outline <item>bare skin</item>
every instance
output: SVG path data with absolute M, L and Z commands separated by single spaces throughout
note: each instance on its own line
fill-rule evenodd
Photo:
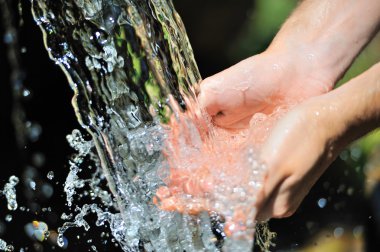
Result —
M 343 86 L 327 94 L 309 99 L 292 110 L 276 124 L 269 138 L 262 149 L 261 156 L 268 168 L 261 199 L 258 204 L 259 212 L 258 219 L 263 220 L 270 218 L 284 218 L 293 214 L 316 181 L 347 144 L 374 129 L 380 125 L 380 64 L 376 64 L 372 68 Z
M 305 0 L 285 23 L 267 50 L 261 54 L 245 60 L 220 73 L 206 79 L 201 84 L 199 99 L 200 104 L 211 116 L 214 123 L 221 127 L 231 129 L 247 129 L 252 116 L 258 113 L 269 114 L 277 108 L 285 104 L 299 104 L 277 122 L 261 149 L 261 158 L 267 165 L 267 174 L 259 200 L 256 205 L 258 212 L 258 219 L 281 218 L 293 214 L 312 186 L 338 154 L 340 150 L 350 142 L 376 127 L 379 120 L 380 102 L 380 66 L 376 65 L 356 79 L 333 91 L 329 92 L 351 64 L 355 57 L 377 32 L 380 22 L 380 1 L 376 0 L 355 1 L 351 0 Z M 186 203 L 176 201 L 176 196 L 172 195 L 170 204 L 161 206 L 162 209 L 181 211 Z M 209 210 L 206 198 L 197 205 L 196 211 Z M 186 187 L 186 193 L 197 195 L 201 186 Z M 197 183 L 197 171 L 192 174 L 192 184 Z M 202 169 L 198 169 L 202 181 L 207 180 Z M 186 184 L 186 180 L 176 183 L 176 178 L 172 178 L 172 184 Z
M 267 50 L 260 54 L 247 59 L 219 73 L 204 80 L 201 84 L 201 91 L 199 97 L 200 104 L 213 118 L 216 125 L 228 128 L 238 128 L 247 127 L 250 117 L 255 113 L 259 112 L 270 113 L 274 107 L 290 102 L 295 102 L 330 91 L 351 64 L 356 56 L 374 35 L 378 29 L 380 22 L 380 2 L 375 0 L 354 1 L 348 0 L 310 0 L 303 2 L 284 24 Z

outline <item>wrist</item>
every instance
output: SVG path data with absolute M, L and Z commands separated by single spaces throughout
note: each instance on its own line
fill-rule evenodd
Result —
M 306 64 L 311 75 L 330 83 L 332 88 L 349 67 L 356 56 L 370 40 L 378 30 L 380 23 L 380 14 L 378 10 L 380 3 L 378 0 L 349 1 L 345 0 L 337 0 L 332 2 L 328 0 L 311 0 L 303 2 L 284 24 L 272 42 L 268 49 L 270 51 L 285 51 L 296 59 L 295 60 Z
M 323 106 L 327 113 L 325 124 L 330 126 L 326 127 L 326 139 L 335 149 L 340 150 L 353 141 L 375 129 L 380 126 L 380 64 L 377 64 L 364 73 L 350 81 L 341 87 L 321 97 Z
M 342 71 L 336 67 L 332 67 L 332 63 L 328 62 L 331 57 L 323 55 L 333 54 L 310 44 L 296 42 L 290 46 L 275 46 L 272 43 L 263 54 L 274 55 L 288 64 L 292 70 L 293 74 L 292 78 L 305 81 L 305 85 L 309 85 L 310 83 L 320 83 L 322 89 L 325 93 L 333 89 L 340 76 Z

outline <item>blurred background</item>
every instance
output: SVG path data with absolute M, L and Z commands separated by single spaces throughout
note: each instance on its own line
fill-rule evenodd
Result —
M 18 137 L 12 123 L 12 110 L 16 109 L 12 98 L 11 77 L 11 67 L 7 57 L 6 36 L 4 28 L 0 27 L 1 38 L 0 43 L 0 146 L 0 191 L 11 175 L 16 175 L 23 179 L 17 187 L 17 194 L 20 210 L 13 212 L 8 212 L 4 196 L 0 201 L 0 238 L 14 244 L 16 248 L 26 248 L 30 251 L 42 251 L 61 250 L 54 247 L 31 241 L 24 231 L 24 225 L 36 219 L 45 221 L 53 231 L 62 223 L 60 216 L 67 208 L 63 191 L 63 184 L 68 172 L 68 159 L 74 151 L 69 147 L 65 136 L 79 126 L 70 103 L 72 93 L 63 73 L 48 57 L 42 41 L 42 34 L 32 19 L 29 1 L 14 2 L 15 25 L 19 27 L 19 45 L 21 49 L 20 57 L 23 71 L 24 97 L 20 102 L 24 108 L 28 122 L 28 142 L 20 149 L 16 143 Z M 316 184 L 295 215 L 290 218 L 270 221 L 270 230 L 277 233 L 271 251 L 377 251 L 380 246 L 380 157 L 380 133 L 374 132 L 353 144 L 343 152 Z M 173 0 L 175 5 L 185 24 L 201 74 L 205 77 L 216 73 L 248 57 L 265 50 L 285 19 L 297 5 L 297 0 Z M 107 229 L 98 228 L 89 233 L 75 230 L 67 232 L 69 243 L 68 251 L 88 251 L 94 243 L 100 251 L 119 251 L 111 238 L 100 241 L 99 237 L 102 232 L 107 237 Z M 361 54 L 339 84 L 341 84 L 364 71 L 380 59 L 380 38 L 378 35 Z M 19 7 L 23 9 L 21 16 L 17 15 Z M 55 176 L 47 176 L 52 170 Z M 33 190 L 33 182 L 37 185 Z

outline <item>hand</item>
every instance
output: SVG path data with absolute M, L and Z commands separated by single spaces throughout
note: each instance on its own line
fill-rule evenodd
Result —
M 212 127 L 207 135 L 202 134 L 209 123 L 201 121 L 196 111 L 192 111 L 193 106 L 188 106 L 188 110 L 184 113 L 178 113 L 176 117 L 172 117 L 169 124 L 170 128 L 165 142 L 164 154 L 167 158 L 158 172 L 166 185 L 159 188 L 153 201 L 161 210 L 176 211 L 193 215 L 203 211 L 216 212 L 225 218 L 225 232 L 228 236 L 232 235 L 241 237 L 252 238 L 254 225 L 255 210 L 254 206 L 263 176 L 263 167 L 252 156 L 253 150 L 250 145 L 253 141 L 249 140 L 250 135 L 245 132 L 236 133 L 218 128 Z
M 250 126 L 255 132 L 262 127 L 267 132 L 281 116 L 267 117 L 278 109 L 289 104 L 294 105 L 308 98 L 328 92 L 343 74 L 360 51 L 376 32 L 380 19 L 379 12 L 375 11 L 380 2 L 375 0 L 368 2 L 359 1 L 354 3 L 342 0 L 334 4 L 329 1 L 305 0 L 283 26 L 267 51 L 243 61 L 228 69 L 203 81 L 200 88 L 199 103 L 211 116 L 216 125 L 230 129 L 246 129 Z M 367 123 L 377 116 L 380 108 L 379 95 L 380 91 L 363 93 L 365 84 L 373 84 L 373 81 L 364 81 L 360 86 L 352 89 L 344 98 L 337 96 L 329 102 L 342 101 L 328 121 L 311 116 L 310 112 L 318 102 L 301 105 L 283 118 L 273 132 L 263 150 L 263 159 L 267 162 L 268 170 L 267 180 L 258 203 L 260 216 L 277 217 L 287 216 L 293 212 L 312 185 L 336 155 L 338 148 L 333 144 L 336 138 L 345 139 L 349 142 L 350 137 L 340 137 L 349 128 L 363 122 L 369 124 L 359 132 L 374 128 L 373 123 Z M 230 166 L 225 167 L 225 174 L 242 178 L 241 188 L 245 186 L 244 174 L 232 168 L 240 165 L 234 161 L 245 157 L 234 155 L 242 150 L 229 145 L 227 141 L 213 142 L 214 146 L 222 145 L 218 149 L 223 151 L 205 167 L 201 165 L 202 158 L 218 151 L 201 148 L 208 145 L 207 140 L 200 145 L 194 144 L 199 139 L 189 134 L 190 130 L 182 136 L 193 150 L 173 158 L 180 164 L 184 161 L 193 160 L 193 169 L 173 171 L 166 181 L 167 186 L 159 189 L 155 201 L 164 210 L 188 211 L 187 205 L 191 204 L 191 213 L 207 210 L 215 210 L 211 207 L 210 197 L 219 185 L 230 187 L 228 178 L 222 181 L 217 180 L 223 172 L 218 168 L 228 159 Z M 245 222 L 250 219 L 246 211 L 241 211 L 235 207 L 231 218 Z M 244 206 L 250 208 L 255 207 L 252 200 L 245 202 Z M 170 171 L 177 170 L 170 163 L 172 156 L 168 155 Z M 352 21 L 360 18 L 365 14 L 366 18 L 360 23 Z M 230 202 L 228 197 L 220 201 L 227 206 Z M 225 155 L 224 146 L 232 155 Z M 357 119 L 363 115 L 368 115 L 361 121 Z M 329 128 L 329 121 L 334 122 L 334 126 Z M 283 132 L 282 126 L 286 127 L 289 132 Z M 354 110 L 352 104 L 359 105 Z M 358 101 L 357 94 L 362 94 Z M 252 134 L 254 139 L 259 134 Z M 309 125 L 309 118 L 313 123 Z
M 297 106 L 287 114 L 277 123 L 263 147 L 260 155 L 266 166 L 267 172 L 262 191 L 257 204 L 259 220 L 288 217 L 294 213 L 311 188 L 344 147 L 354 140 L 378 127 L 380 119 L 380 64 L 377 64 L 363 74 L 337 89 L 327 94 L 312 98 Z
M 226 128 L 238 129 L 247 128 L 251 117 L 256 113 L 261 113 L 267 115 L 273 112 L 277 107 L 290 104 L 295 104 L 307 98 L 328 92 L 333 86 L 333 78 L 318 77 L 311 71 L 312 59 L 307 59 L 307 57 L 297 56 L 298 53 L 281 52 L 277 51 L 267 51 L 263 53 L 247 59 L 213 76 L 206 79 L 201 83 L 199 99 L 200 106 L 204 108 L 212 117 L 214 123 L 219 126 Z
M 257 218 L 259 220 L 266 220 L 270 218 L 281 218 L 288 217 L 294 213 L 317 180 L 336 157 L 339 152 L 334 140 L 337 132 L 341 129 L 341 125 L 335 123 L 334 118 L 330 116 L 335 113 L 335 106 L 327 101 L 324 96 L 309 99 L 293 109 L 280 120 L 273 129 L 269 137 L 263 146 L 260 156 L 262 161 L 266 164 L 266 177 L 263 184 L 263 188 L 257 204 L 259 211 Z
M 246 153 L 253 143 L 258 144 L 263 143 L 270 130 L 278 119 L 285 114 L 289 105 L 293 105 L 309 97 L 321 94 L 330 90 L 332 85 L 330 80 L 317 80 L 305 67 L 302 71 L 294 66 L 291 59 L 295 60 L 295 55 L 291 56 L 268 51 L 248 59 L 202 82 L 199 103 L 213 118 L 214 123 L 224 128 L 241 129 L 240 134 L 235 131 L 228 131 L 218 128 L 213 128 L 213 138 L 204 138 L 196 144 L 197 135 L 202 136 L 205 129 L 193 135 L 197 127 L 190 124 L 199 122 L 198 113 L 192 111 L 181 116 L 180 123 L 175 120 L 171 120 L 171 131 L 167 145 L 171 148 L 166 153 L 169 162 L 170 176 L 164 181 L 168 186 L 159 188 L 156 194 L 155 202 L 161 209 L 195 214 L 201 211 L 215 211 L 225 215 L 228 233 L 234 233 L 228 227 L 232 226 L 236 229 L 244 229 L 246 225 L 236 225 L 236 223 L 244 223 L 254 219 L 254 207 L 259 187 L 250 187 L 249 183 L 252 178 L 249 172 L 256 168 L 247 163 L 248 157 Z M 239 188 L 244 191 L 246 195 L 244 202 L 239 205 L 231 194 L 220 192 L 221 188 Z M 185 142 L 184 146 L 179 146 L 181 141 Z M 256 174 L 256 179 L 261 180 L 260 176 Z M 301 79 L 308 80 L 306 85 Z M 300 67 L 306 65 L 299 63 Z M 236 137 L 243 135 L 243 138 Z
M 316 97 L 311 98 L 296 106 L 279 120 L 270 133 L 269 137 L 262 147 L 260 156 L 266 166 L 266 174 L 262 188 L 249 186 L 250 172 L 257 171 L 262 171 L 257 163 L 251 171 L 251 164 L 244 163 L 249 157 L 241 154 L 244 149 L 236 148 L 231 141 L 215 141 L 217 149 L 209 149 L 207 142 L 200 142 L 191 136 L 192 128 L 178 132 L 172 139 L 181 139 L 177 136 L 182 136 L 189 141 L 185 146 L 193 146 L 196 154 L 188 149 L 172 160 L 181 165 L 185 161 L 196 167 L 190 170 L 177 169 L 177 165 L 170 165 L 171 174 L 167 182 L 168 187 L 162 187 L 158 190 L 156 202 L 161 209 L 195 214 L 201 211 L 216 211 L 220 213 L 227 212 L 227 222 L 224 231 L 229 235 L 244 230 L 255 216 L 254 208 L 258 209 L 257 219 L 264 220 L 273 217 L 277 218 L 286 217 L 294 213 L 307 193 L 344 146 L 378 126 L 380 119 L 380 86 L 379 75 L 380 65 L 379 63 L 365 73 L 341 87 L 329 93 Z M 246 194 L 243 202 L 232 194 L 219 193 L 218 188 L 234 188 L 243 189 Z M 246 143 L 250 142 L 253 138 L 247 137 Z M 259 174 L 255 177 L 259 180 L 263 178 Z M 243 143 L 238 147 L 248 147 Z M 258 123 L 251 129 L 257 129 Z M 176 146 L 173 150 L 182 150 Z M 263 121 L 264 125 L 270 117 Z M 256 134 L 247 134 L 251 136 Z

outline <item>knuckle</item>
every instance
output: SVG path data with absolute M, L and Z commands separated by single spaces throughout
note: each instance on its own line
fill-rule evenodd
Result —
M 208 77 L 202 81 L 200 86 L 200 90 L 203 91 L 211 90 L 215 89 L 218 85 L 219 82 L 217 78 L 213 77 Z

